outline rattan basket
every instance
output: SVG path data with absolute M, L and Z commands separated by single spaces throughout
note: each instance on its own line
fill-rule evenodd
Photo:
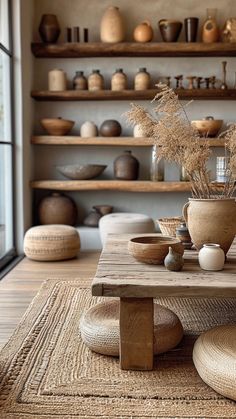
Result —
M 184 222 L 184 221 L 183 217 L 179 217 L 174 217 L 162 218 L 158 220 L 157 221 L 159 225 L 161 232 L 163 235 L 174 236 L 175 238 L 176 234 L 176 228 L 182 223 L 180 222 Z

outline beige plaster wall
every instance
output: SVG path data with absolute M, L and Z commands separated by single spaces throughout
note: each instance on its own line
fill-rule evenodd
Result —
M 135 25 L 144 19 L 150 19 L 155 31 L 155 40 L 161 40 L 157 25 L 158 20 L 162 18 L 177 18 L 182 20 L 189 16 L 198 16 L 202 23 L 205 17 L 207 7 L 217 7 L 219 11 L 219 20 L 221 25 L 228 16 L 236 16 L 236 0 L 210 0 L 206 3 L 202 1 L 192 0 L 184 0 L 168 1 L 164 0 L 152 1 L 119 0 L 115 1 L 81 0 L 34 0 L 34 41 L 40 40 L 37 31 L 42 13 L 55 13 L 58 17 L 62 30 L 60 41 L 65 41 L 65 27 L 72 26 L 89 27 L 90 41 L 98 41 L 100 20 L 106 7 L 111 4 L 118 6 L 125 17 L 127 30 L 127 40 L 132 40 L 132 32 Z M 104 76 L 107 88 L 110 83 L 110 77 L 116 68 L 122 67 L 128 76 L 130 88 L 133 82 L 133 77 L 139 67 L 145 66 L 152 75 L 153 81 L 162 76 L 169 75 L 173 77 L 178 74 L 191 75 L 215 75 L 220 79 L 222 74 L 221 69 L 221 58 L 135 58 L 101 58 L 79 59 L 34 59 L 34 89 L 47 89 L 47 75 L 49 70 L 55 68 L 63 68 L 67 73 L 70 84 L 76 70 L 84 70 L 87 76 L 93 68 L 99 68 Z M 145 212 L 156 218 L 166 215 L 178 215 L 189 194 L 137 194 L 93 192 L 77 192 L 71 194 L 78 204 L 81 221 L 93 204 L 109 203 L 114 205 L 116 210 Z M 92 120 L 100 125 L 104 119 L 114 118 L 120 121 L 123 127 L 123 135 L 132 135 L 132 129 L 128 127 L 122 115 L 129 108 L 129 104 L 126 100 L 112 102 L 50 102 L 35 102 L 34 133 L 42 133 L 39 122 L 42 117 L 53 117 L 60 116 L 76 120 L 74 134 L 79 134 L 79 128 L 85 120 Z M 71 148 L 70 147 L 34 147 L 34 179 L 41 179 L 54 178 L 63 179 L 56 171 L 56 164 L 96 162 L 109 165 L 103 177 L 112 177 L 112 163 L 114 159 L 124 148 L 110 148 L 80 147 Z M 223 118 L 227 123 L 236 119 L 236 102 L 204 101 L 195 101 L 189 109 L 189 118 L 198 119 L 210 114 L 217 118 Z M 144 180 L 149 178 L 150 149 L 133 148 L 134 155 L 139 159 L 141 166 L 141 176 Z M 236 59 L 228 57 L 228 83 L 233 86 L 236 68 Z M 166 180 L 173 180 L 178 179 L 178 168 L 171 165 L 166 165 Z M 209 165 L 214 178 L 215 156 L 224 154 L 222 149 L 216 149 Z M 149 102 L 141 102 L 145 106 L 150 107 Z M 43 194 L 37 193 L 37 201 Z

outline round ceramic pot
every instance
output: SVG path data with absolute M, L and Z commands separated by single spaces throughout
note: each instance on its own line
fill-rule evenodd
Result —
M 107 120 L 103 122 L 99 130 L 101 136 L 106 137 L 117 137 L 121 135 L 122 128 L 119 122 L 115 120 Z
M 153 30 L 151 25 L 149 21 L 145 20 L 147 21 L 144 21 L 135 28 L 133 33 L 133 37 L 136 42 L 149 42 L 152 40 L 153 36 Z
M 65 72 L 63 70 L 59 69 L 54 69 L 48 72 L 48 87 L 49 91 L 65 91 L 67 88 L 67 76 Z
M 97 127 L 94 122 L 90 121 L 86 121 L 81 125 L 80 132 L 80 136 L 84 138 L 95 137 L 98 135 L 98 131 Z
M 101 40 L 102 42 L 113 43 L 120 42 L 124 41 L 125 36 L 125 32 L 123 19 L 118 7 L 111 6 L 106 9 L 101 22 L 100 33 Z
M 183 215 L 187 224 L 192 241 L 199 251 L 205 243 L 215 243 L 219 244 L 226 254 L 228 251 L 234 239 L 236 231 L 236 203 L 234 198 L 220 199 L 192 199 L 190 198 L 188 203 L 185 204 L 183 208 Z
M 214 244 L 210 243 L 208 244 L 204 244 L 200 251 L 199 250 L 199 255 L 198 257 L 200 266 L 203 270 L 218 271 L 223 269 L 224 268 L 225 256 L 224 252 L 221 248 L 219 244 Z
M 56 224 L 75 225 L 77 218 L 77 209 L 76 205 L 72 199 L 66 196 L 59 193 L 53 193 L 53 194 L 42 199 L 39 206 L 39 219 L 41 224 Z

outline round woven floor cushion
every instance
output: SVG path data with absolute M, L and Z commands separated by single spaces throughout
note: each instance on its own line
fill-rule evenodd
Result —
M 24 251 L 27 257 L 30 259 L 38 261 L 56 261 L 70 259 L 76 257 L 80 249 L 80 238 L 77 230 L 73 227 L 65 225 L 58 225 L 43 225 L 30 228 L 26 233 L 24 239 Z
M 193 351 L 193 360 L 196 368 L 202 380 L 220 394 L 231 399 L 236 400 L 236 325 L 227 325 L 223 326 L 218 326 L 202 334 L 195 343 Z
M 118 300 L 112 300 L 108 302 L 98 304 L 90 308 L 82 317 L 80 323 L 80 330 L 82 339 L 87 346 L 92 350 L 103 355 L 118 356 L 119 354 L 119 306 L 120 304 Z M 175 347 L 179 343 L 183 336 L 183 327 L 177 315 L 170 310 L 157 304 L 154 304 L 154 353 L 159 354 L 167 351 Z
M 148 216 L 143 214 L 133 213 L 114 213 L 103 216 L 99 221 L 99 229 L 102 243 L 104 243 L 106 238 L 107 234 L 115 234 L 136 233 L 153 233 L 155 230 L 155 225 L 152 219 Z

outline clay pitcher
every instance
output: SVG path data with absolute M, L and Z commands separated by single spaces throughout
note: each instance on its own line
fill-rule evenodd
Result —
M 123 19 L 118 7 L 111 6 L 106 9 L 106 10 L 102 18 L 100 30 L 100 37 L 102 42 L 106 42 L 111 43 L 116 42 L 120 42 L 124 41 L 125 36 L 125 32 Z
M 234 239 L 236 232 L 236 203 L 234 198 L 218 199 L 193 199 L 189 198 L 189 202 L 184 205 L 183 210 L 183 215 L 187 224 L 192 241 L 199 251 L 205 243 L 218 243 L 226 255 Z

